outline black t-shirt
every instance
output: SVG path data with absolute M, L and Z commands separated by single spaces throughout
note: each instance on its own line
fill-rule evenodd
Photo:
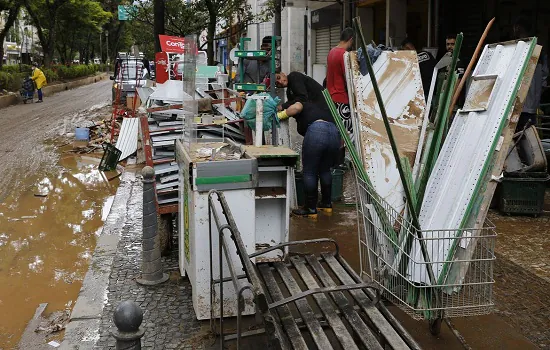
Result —
M 428 96 L 432 77 L 435 66 L 437 62 L 433 56 L 429 52 L 421 51 L 417 53 L 419 65 L 421 78 L 424 92 L 425 98 Z
M 323 120 L 329 122 L 334 123 L 334 120 L 329 110 L 321 107 L 317 104 L 310 102 L 302 102 L 303 108 L 301 113 L 295 117 L 297 124 L 297 131 L 301 136 L 305 136 L 308 128 L 312 123 L 318 120 Z
M 324 88 L 317 81 L 310 77 L 299 72 L 292 72 L 287 75 L 288 80 L 287 93 L 287 101 L 282 106 L 284 110 L 296 102 L 310 102 L 316 104 L 321 108 L 329 110 L 322 92 Z

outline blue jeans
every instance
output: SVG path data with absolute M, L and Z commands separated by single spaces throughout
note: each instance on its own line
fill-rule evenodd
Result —
M 43 99 L 43 95 L 41 87 L 40 89 L 37 89 L 38 99 L 38 100 L 42 100 Z
M 316 121 L 309 126 L 303 141 L 302 150 L 303 179 L 306 209 L 315 209 L 317 205 L 318 193 L 317 186 L 319 179 L 321 184 L 322 204 L 331 204 L 331 194 L 332 182 L 331 167 L 333 167 L 337 159 L 339 150 L 341 143 L 339 131 L 334 123 L 320 121 Z

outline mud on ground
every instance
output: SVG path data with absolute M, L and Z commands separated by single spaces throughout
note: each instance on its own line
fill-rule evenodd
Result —
M 92 119 L 94 115 L 109 115 L 110 110 L 108 106 L 111 96 L 110 81 L 107 80 L 44 98 L 44 103 L 36 104 L 21 104 L 8 107 L 0 110 L 0 162 L 3 166 L 0 170 L 0 202 L 8 195 L 9 190 L 18 184 L 21 179 L 36 172 L 40 169 L 54 166 L 58 159 L 53 147 L 43 144 L 44 140 L 56 137 L 63 131 L 74 131 L 75 126 L 82 125 L 85 120 Z

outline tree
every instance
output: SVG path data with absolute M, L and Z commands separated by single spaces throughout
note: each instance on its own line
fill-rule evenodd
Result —
M 57 32 L 57 22 L 59 18 L 61 8 L 71 0 L 25 0 L 25 7 L 33 24 L 36 28 L 41 47 L 42 47 L 44 56 L 44 66 L 49 67 L 53 59 Z
M 182 37 L 191 34 L 195 34 L 201 31 L 205 28 L 205 24 L 207 20 L 207 14 L 198 3 L 191 3 L 183 5 L 181 0 L 164 0 L 164 26 L 162 34 L 172 35 Z M 140 2 L 137 8 L 137 12 L 134 20 L 150 28 L 154 28 L 156 11 L 155 13 L 154 5 L 150 2 Z M 158 34 L 153 32 L 153 41 L 158 41 Z M 160 52 L 160 46 L 154 48 Z
M 20 10 L 21 6 L 21 1 L 17 0 L 0 0 L 0 13 L 7 12 L 6 20 L 4 26 L 0 28 L 0 69 L 3 64 L 3 58 L 4 54 L 3 43 L 9 31 L 12 27 L 16 20 Z
M 214 41 L 217 27 L 218 19 L 224 19 L 225 23 L 224 27 L 219 29 L 226 29 L 230 26 L 233 19 L 237 19 L 242 26 L 245 27 L 255 19 L 246 0 L 202 0 L 207 10 L 208 15 L 207 30 L 207 45 L 208 65 L 214 65 Z
M 102 27 L 112 16 L 112 14 L 103 10 L 101 4 L 93 0 L 71 0 L 65 4 L 57 22 L 57 28 L 58 36 L 55 45 L 60 58 L 63 63 L 70 63 L 73 59 L 78 51 L 80 59 L 88 63 L 95 46 L 95 41 L 103 30 Z
M 160 53 L 161 50 L 160 41 L 158 35 L 165 34 L 165 11 L 164 0 L 153 0 L 153 8 L 154 18 L 153 22 L 154 34 L 155 50 Z

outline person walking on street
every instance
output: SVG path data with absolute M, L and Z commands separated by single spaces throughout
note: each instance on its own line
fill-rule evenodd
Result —
M 287 88 L 287 102 L 280 106 L 277 116 L 282 120 L 292 117 L 296 119 L 298 133 L 304 137 L 302 148 L 302 161 L 305 202 L 304 207 L 292 211 L 293 215 L 312 218 L 316 218 L 318 210 L 328 213 L 332 213 L 332 177 L 331 170 L 337 158 L 341 142 L 340 135 L 333 118 L 322 94 L 323 87 L 310 77 L 298 72 L 293 72 L 289 74 L 282 73 L 276 74 L 276 85 L 280 88 Z M 318 184 L 319 180 L 321 184 L 321 200 L 318 204 Z
M 35 103 L 39 103 L 43 102 L 43 98 L 42 87 L 46 85 L 47 81 L 43 71 L 38 68 L 38 64 L 33 62 L 32 67 L 32 79 L 36 85 L 38 97 L 38 99 Z
M 327 60 L 326 86 L 328 90 L 340 116 L 343 121 L 352 141 L 354 141 L 353 128 L 351 117 L 351 113 L 347 88 L 344 59 L 344 54 L 352 49 L 354 34 L 354 30 L 348 27 L 341 32 L 340 41 L 337 46 L 331 49 L 328 55 Z

